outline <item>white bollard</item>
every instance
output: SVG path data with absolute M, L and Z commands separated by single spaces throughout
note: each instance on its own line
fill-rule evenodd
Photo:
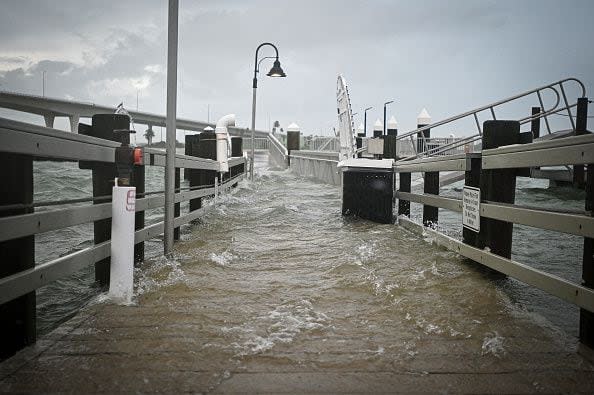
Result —
M 117 303 L 129 304 L 132 300 L 133 292 L 133 273 L 134 243 L 135 205 L 135 199 L 136 187 L 118 187 L 116 178 L 116 186 L 113 187 L 112 210 L 111 245 L 111 255 L 110 276 L 109 297 Z

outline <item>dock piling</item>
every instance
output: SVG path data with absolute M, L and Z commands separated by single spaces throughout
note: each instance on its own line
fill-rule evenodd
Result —
M 287 128 L 287 149 L 289 156 L 289 166 L 290 164 L 290 156 L 292 151 L 296 150 L 300 150 L 300 127 L 295 123 L 291 123 Z
M 2 320 L 0 327 L 0 360 L 7 358 L 25 346 L 32 344 L 36 341 L 36 293 L 33 291 L 0 305 L 0 316 Z M 5 169 L 2 182 L 3 193 L 0 194 L 0 205 L 22 205 L 24 207 L 0 211 L 1 217 L 32 213 L 34 210 L 32 206 L 33 200 L 33 156 L 9 153 L 0 153 L 0 166 Z M 31 235 L 0 242 L 0 279 L 28 269 L 35 268 L 35 235 Z
M 79 134 L 87 135 L 113 141 L 119 141 L 120 139 L 113 131 L 119 129 L 129 129 L 130 125 L 130 119 L 128 115 L 120 114 L 95 114 L 92 118 L 92 126 L 79 124 Z M 117 175 L 115 163 L 93 162 L 81 161 L 78 166 L 82 169 L 92 169 L 93 198 L 109 196 L 108 201 L 111 201 L 112 187 L 113 181 Z M 110 240 L 111 232 L 111 218 L 94 221 L 94 243 L 97 244 Z M 109 257 L 95 263 L 95 280 L 102 286 L 107 286 L 109 283 L 110 271 L 110 259 Z M 105 203 L 105 199 L 92 202 L 95 204 Z M 144 224 L 136 226 L 144 227 Z M 141 189 L 144 190 L 144 184 Z
M 424 193 L 426 194 L 439 195 L 439 172 L 425 172 L 424 177 Z M 436 226 L 438 222 L 438 209 L 439 208 L 424 204 L 423 207 L 423 226 L 433 227 L 432 228 Z
M 588 100 L 587 96 L 582 98 L 578 98 L 577 103 L 576 122 L 575 127 L 576 135 L 583 135 L 588 133 L 587 128 L 588 104 Z M 585 178 L 584 165 L 573 165 L 573 184 L 575 188 L 585 189 Z
M 487 201 L 513 204 L 515 200 L 516 174 L 516 169 L 483 169 L 480 178 L 481 201 Z M 513 223 L 504 221 L 481 217 L 479 241 L 480 239 L 480 248 L 489 247 L 491 252 L 506 258 L 511 258 Z M 488 120 L 483 123 L 483 150 L 491 149 L 503 146 L 520 143 L 520 125 L 519 121 L 497 120 Z
M 399 192 L 406 192 L 411 193 L 411 173 L 399 173 Z M 398 215 L 402 215 L 410 217 L 410 201 L 401 199 L 399 197 L 398 202 Z

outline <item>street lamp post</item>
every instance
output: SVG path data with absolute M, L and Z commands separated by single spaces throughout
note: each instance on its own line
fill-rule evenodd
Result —
M 391 100 L 393 101 L 388 101 L 384 103 L 383 108 L 383 135 L 386 135 L 386 106 L 389 104 L 393 103 L 395 101 Z
M 270 43 L 262 43 L 257 48 L 255 54 L 255 59 L 253 83 L 252 117 L 251 128 L 252 129 L 251 136 L 251 161 L 250 178 L 253 182 L 254 166 L 255 148 L 255 125 L 256 103 L 257 75 L 259 71 L 258 52 L 264 46 L 270 46 L 274 48 L 275 52 L 275 59 L 273 66 L 267 74 L 269 77 L 286 77 L 286 75 L 282 69 L 278 57 L 278 50 L 276 46 Z
M 364 137 L 366 137 L 367 118 L 367 111 L 373 108 L 374 107 L 369 107 L 364 109 Z

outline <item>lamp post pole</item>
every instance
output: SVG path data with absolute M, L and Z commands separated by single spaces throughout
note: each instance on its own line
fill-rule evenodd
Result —
M 389 104 L 393 103 L 395 101 L 391 100 L 393 101 L 388 101 L 384 103 L 383 110 L 383 135 L 386 135 L 386 106 Z
M 257 48 L 255 52 L 254 74 L 253 81 L 252 115 L 251 129 L 251 157 L 250 180 L 253 181 L 254 173 L 255 144 L 255 125 L 256 105 L 257 75 L 259 70 L 258 55 L 259 50 L 264 46 L 270 46 L 274 48 L 275 52 L 275 61 L 273 67 L 267 75 L 273 77 L 285 77 L 286 75 L 280 66 L 278 51 L 277 47 L 273 44 L 269 43 L 262 43 Z
M 367 111 L 373 108 L 374 107 L 369 107 L 365 109 L 364 110 L 364 137 L 366 137 L 367 118 Z
M 167 105 L 166 128 L 166 157 L 165 180 L 165 199 L 164 228 L 164 254 L 169 257 L 173 254 L 174 233 L 174 203 L 175 193 L 174 189 L 175 175 L 175 152 L 176 130 L 176 115 L 177 71 L 178 49 L 178 16 L 179 0 L 169 0 L 168 19 L 167 86 Z

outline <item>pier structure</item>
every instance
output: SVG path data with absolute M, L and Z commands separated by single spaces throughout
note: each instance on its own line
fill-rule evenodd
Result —
M 0 389 L 17 392 L 54 391 L 111 392 L 115 391 L 228 392 L 439 392 L 594 392 L 594 321 L 593 258 L 594 135 L 587 130 L 587 101 L 585 89 L 574 105 L 557 92 L 557 103 L 546 108 L 540 93 L 546 90 L 560 92 L 571 81 L 584 86 L 572 77 L 438 122 L 431 122 L 425 109 L 419 116 L 417 129 L 408 132 L 387 134 L 396 138 L 398 148 L 409 144 L 414 153 L 408 156 L 397 150 L 396 158 L 373 159 L 374 145 L 357 144 L 345 167 L 339 152 L 301 149 L 300 129 L 295 123 L 285 141 L 271 133 L 262 134 L 264 151 L 274 168 L 289 169 L 298 175 L 345 187 L 343 168 L 354 168 L 350 161 L 388 162 L 390 208 L 397 207 L 398 217 L 381 226 L 399 226 L 425 238 L 427 248 L 442 247 L 463 258 L 478 271 L 486 266 L 490 274 L 465 291 L 484 302 L 478 312 L 470 301 L 452 304 L 446 314 L 481 325 L 485 322 L 499 330 L 483 339 L 461 336 L 451 328 L 448 336 L 417 319 L 415 324 L 405 315 L 381 322 L 356 307 L 356 301 L 373 310 L 378 295 L 368 296 L 362 291 L 353 303 L 326 305 L 323 297 L 315 300 L 315 308 L 299 306 L 311 315 L 287 341 L 282 337 L 273 346 L 248 340 L 249 350 L 238 354 L 224 348 L 213 354 L 210 349 L 224 343 L 243 322 L 234 320 L 247 311 L 265 321 L 282 315 L 282 302 L 270 313 L 257 297 L 239 300 L 232 291 L 243 287 L 249 274 L 262 284 L 261 293 L 274 292 L 279 282 L 288 286 L 304 273 L 289 264 L 272 277 L 267 270 L 253 270 L 222 278 L 205 278 L 200 268 L 188 269 L 187 282 L 141 296 L 134 307 L 103 303 L 90 306 L 34 344 L 35 290 L 83 267 L 110 257 L 110 240 L 95 241 L 94 245 L 49 262 L 36 263 L 32 247 L 36 234 L 79 224 L 110 219 L 110 202 L 97 195 L 88 200 L 94 204 L 36 212 L 32 199 L 32 162 L 38 158 L 114 164 L 117 143 L 108 139 L 0 119 L 0 150 L 2 159 L 18 170 L 10 182 L 11 200 L 5 202 L 0 228 L 3 255 L 17 251 L 9 273 L 0 278 L 0 303 L 16 326 L 5 331 L 3 340 L 18 338 L 17 348 L 28 346 L 0 364 Z M 502 276 L 513 278 L 580 308 L 579 345 L 562 344 L 536 323 L 510 314 L 492 298 L 480 296 Z M 227 191 L 244 177 L 247 162 L 236 147 L 228 165 L 237 175 L 222 178 L 220 164 L 209 156 L 211 140 L 206 132 L 186 155 L 176 155 L 176 203 L 189 202 L 189 213 L 176 212 L 176 228 L 204 216 L 204 205 L 191 202 Z M 582 283 L 576 283 L 516 261 L 513 256 L 512 239 L 514 224 L 583 237 Z M 516 179 L 553 166 L 561 166 L 579 176 L 574 185 L 586 189 L 584 210 L 572 211 L 515 205 Z M 467 116 L 476 120 L 477 134 L 441 144 L 432 144 L 429 132 Z M 497 119 L 496 111 L 499 105 L 534 94 L 542 105 L 520 120 Z M 440 226 L 440 209 L 461 214 L 461 239 L 445 234 Z M 574 133 L 559 134 L 551 130 L 547 117 L 562 110 L 569 113 Z M 453 173 L 465 181 L 460 197 L 440 196 L 440 189 Z M 163 232 L 163 221 L 135 229 L 135 244 L 157 237 Z M 157 194 L 141 196 L 136 202 L 136 212 L 164 206 L 164 197 Z M 164 152 L 145 147 L 142 166 L 165 166 Z M 425 290 L 416 289 L 393 303 L 448 299 L 439 293 L 434 300 Z M 231 312 L 220 311 L 221 296 L 213 291 L 212 283 L 229 292 L 223 297 L 233 300 Z M 181 189 L 178 169 L 190 169 L 190 188 Z M 274 253 L 258 255 L 261 264 L 274 266 Z M 412 205 L 422 205 L 422 219 L 416 219 L 410 214 Z M 331 330 L 315 331 L 326 319 L 335 323 Z M 498 343 L 500 331 L 509 339 L 504 352 Z M 493 118 L 480 124 L 478 113 L 488 111 Z M 451 154 L 458 148 L 478 147 L 480 151 Z M 316 272 L 316 278 L 332 275 L 337 268 Z M 313 218 L 305 232 L 313 232 L 319 223 Z M 315 261 L 315 254 L 299 248 L 295 255 L 306 254 Z M 540 119 L 545 121 L 548 139 L 539 129 Z M 280 323 L 275 322 L 263 332 L 274 332 Z M 376 184 L 369 182 L 365 187 L 371 196 Z M 329 288 L 321 296 L 333 295 L 339 291 Z M 529 125 L 533 130 L 521 133 L 521 125 Z M 392 346 L 375 348 L 375 341 Z M 349 342 L 366 345 L 350 349 Z M 306 286 L 293 291 L 307 294 Z M 241 225 L 229 232 L 241 232 Z M 231 348 L 242 345 L 231 341 Z

